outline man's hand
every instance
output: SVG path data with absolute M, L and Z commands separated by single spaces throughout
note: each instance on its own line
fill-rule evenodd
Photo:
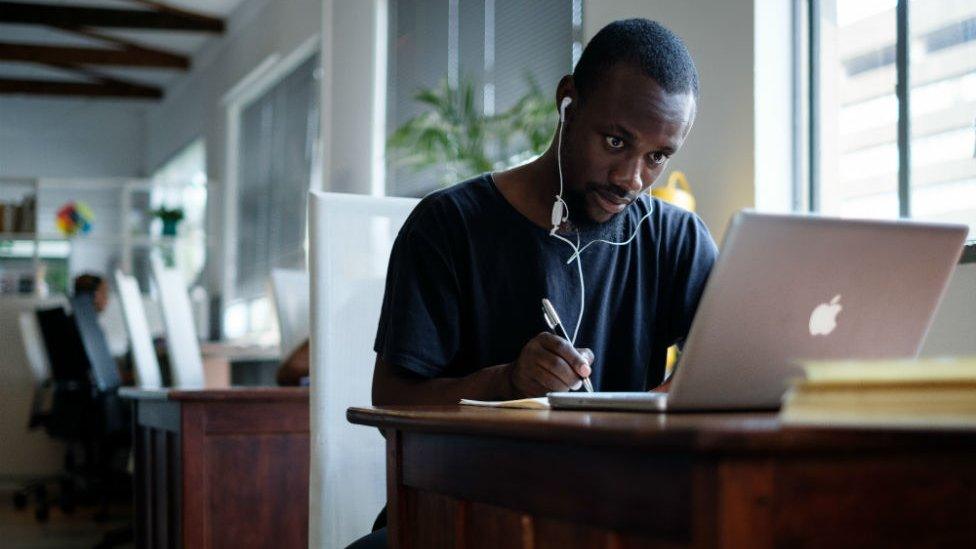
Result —
M 549 333 L 542 332 L 524 346 L 517 360 L 508 367 L 512 388 L 517 397 L 538 397 L 552 391 L 564 391 L 579 388 L 582 377 L 589 377 L 594 356 L 591 350 L 584 348 L 575 348 L 566 340 Z

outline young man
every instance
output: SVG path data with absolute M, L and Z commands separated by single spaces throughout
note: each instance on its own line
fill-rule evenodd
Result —
M 391 255 L 384 301 L 375 344 L 377 355 L 373 383 L 373 402 L 378 405 L 409 404 L 456 404 L 460 398 L 495 400 L 540 396 L 577 387 L 581 378 L 588 377 L 597 391 L 638 391 L 656 387 L 663 381 L 666 349 L 686 336 L 717 251 L 706 227 L 696 215 L 650 197 L 646 192 L 663 171 L 690 131 L 697 109 L 698 75 L 690 54 L 679 38 L 661 25 L 641 18 L 610 23 L 589 42 L 571 76 L 560 79 L 554 102 L 565 114 L 549 151 L 530 163 L 504 172 L 484 175 L 427 196 L 416 208 L 399 233 Z M 541 310 L 541 298 L 550 298 L 570 335 L 577 333 L 575 344 L 547 333 Z M 551 234 L 554 202 L 561 190 L 569 214 L 555 235 Z M 383 530 L 356 543 L 383 542 Z M 580 248 L 594 241 L 570 264 L 578 238 Z M 579 268 L 585 288 L 581 293 Z

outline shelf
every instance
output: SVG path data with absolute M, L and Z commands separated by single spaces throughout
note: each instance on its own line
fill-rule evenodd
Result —
M 122 244 L 127 242 L 136 246 L 147 246 L 163 244 L 171 244 L 178 241 L 178 237 L 166 236 L 134 235 L 128 237 L 116 236 L 95 236 L 83 235 L 67 236 L 56 233 L 42 233 L 38 235 L 34 233 L 8 233 L 0 232 L 0 241 L 27 241 L 31 242 L 35 240 L 47 242 L 63 241 L 68 242 L 85 242 L 109 244 Z

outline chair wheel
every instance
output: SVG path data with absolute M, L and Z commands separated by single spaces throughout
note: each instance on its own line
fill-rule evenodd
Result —
M 16 492 L 13 496 L 13 504 L 16 509 L 20 510 L 24 509 L 27 505 L 28 501 L 28 495 L 22 492 Z
M 48 521 L 49 517 L 49 508 L 45 505 L 40 505 L 35 511 L 35 517 L 38 522 L 44 523 Z

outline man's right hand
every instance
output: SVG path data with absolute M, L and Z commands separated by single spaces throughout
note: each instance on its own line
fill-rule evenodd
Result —
M 586 348 L 575 348 L 566 340 L 550 333 L 542 332 L 524 346 L 517 360 L 509 366 L 509 374 L 512 387 L 518 398 L 543 396 L 549 392 L 566 391 L 579 388 L 582 378 L 590 376 L 594 356 L 591 350 Z

